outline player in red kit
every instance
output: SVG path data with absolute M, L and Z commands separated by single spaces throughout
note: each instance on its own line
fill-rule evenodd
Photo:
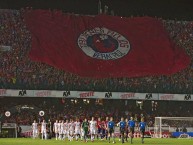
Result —
M 106 134 L 106 123 L 103 119 L 101 122 L 101 128 L 102 136 L 102 140 L 103 140 Z
M 102 123 L 100 116 L 97 121 L 97 131 L 98 129 L 97 135 L 97 139 L 99 139 L 99 135 L 102 140 L 102 125 L 101 127 Z
M 108 125 L 109 119 L 110 118 L 106 117 L 105 124 L 105 135 L 107 141 L 108 135 Z

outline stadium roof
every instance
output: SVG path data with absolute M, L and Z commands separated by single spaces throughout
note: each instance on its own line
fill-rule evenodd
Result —
M 102 6 L 103 9 L 106 4 L 108 6 L 109 10 L 114 10 L 115 15 L 124 16 L 140 16 L 144 15 L 161 17 L 165 19 L 191 20 L 193 20 L 193 0 L 101 0 Z M 99 0 L 0 0 L 0 9 L 19 9 L 25 7 L 32 7 L 35 9 L 57 9 L 62 10 L 65 12 L 80 14 L 92 15 L 96 15 L 98 12 L 98 2 Z

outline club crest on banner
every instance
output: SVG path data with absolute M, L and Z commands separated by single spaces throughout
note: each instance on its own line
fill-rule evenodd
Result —
M 130 49 L 130 44 L 128 40 L 123 36 L 120 34 L 116 32 L 103 27 L 102 28 L 98 27 L 92 28 L 94 29 L 84 31 L 79 37 L 78 40 L 78 45 L 86 55 L 91 57 L 93 58 L 105 60 L 113 60 L 121 58 L 128 54 L 128 53 Z

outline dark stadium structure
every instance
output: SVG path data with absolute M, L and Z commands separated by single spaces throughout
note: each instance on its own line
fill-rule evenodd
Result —
M 156 17 L 161 17 L 165 19 L 191 20 L 193 20 L 193 12 L 192 14 L 193 1 L 191 0 L 100 0 L 103 9 L 106 4 L 111 12 L 112 9 L 116 15 L 123 16 L 141 16 L 146 15 Z M 92 15 L 96 15 L 98 12 L 98 4 L 99 0 L 59 0 L 55 1 L 51 0 L 1 0 L 0 3 L 0 9 L 18 9 L 26 7 L 31 7 L 35 9 L 52 9 L 63 10 L 64 12 L 80 14 Z

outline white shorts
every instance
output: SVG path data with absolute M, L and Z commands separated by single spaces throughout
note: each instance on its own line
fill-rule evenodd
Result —
M 64 134 L 69 135 L 69 130 L 64 130 Z
M 64 130 L 60 130 L 59 134 L 64 134 Z
M 69 134 L 72 135 L 74 134 L 74 130 L 69 130 Z
M 38 129 L 33 129 L 33 134 L 37 134 L 38 133 Z
M 80 129 L 75 129 L 75 134 L 81 134 Z
M 84 131 L 85 130 L 81 129 L 81 136 L 84 136 Z
M 91 128 L 90 130 L 90 134 L 96 134 L 96 129 L 95 128 Z
M 57 133 L 60 134 L 61 132 L 61 130 L 58 130 Z
M 46 134 L 46 132 L 47 134 L 46 129 L 42 129 L 41 132 L 42 134 Z
M 64 129 L 62 134 L 66 134 L 67 133 L 66 130 L 65 131 Z
M 55 134 L 59 133 L 59 131 L 57 128 L 55 131 L 54 129 L 54 133 L 57 133 Z

